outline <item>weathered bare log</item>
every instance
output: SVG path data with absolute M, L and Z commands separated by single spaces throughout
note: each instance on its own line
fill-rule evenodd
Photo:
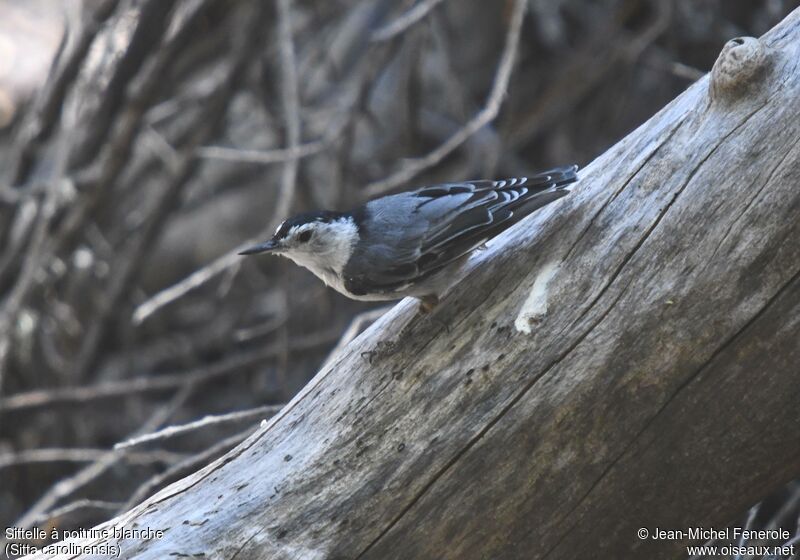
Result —
M 166 531 L 163 539 L 87 539 L 79 542 L 120 544 L 123 558 L 164 558 L 200 555 L 216 558 L 670 558 L 683 554 L 684 541 L 639 539 L 638 528 L 723 527 L 738 513 L 800 472 L 800 241 L 800 10 L 760 39 L 735 39 L 726 45 L 713 71 L 585 169 L 572 195 L 518 225 L 477 255 L 465 276 L 432 316 L 417 316 L 415 303 L 404 301 L 340 353 L 281 413 L 226 457 L 171 486 L 106 526 Z

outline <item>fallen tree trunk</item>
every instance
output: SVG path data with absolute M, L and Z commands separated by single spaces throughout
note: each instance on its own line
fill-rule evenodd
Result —
M 641 539 L 636 530 L 724 527 L 739 512 L 800 473 L 800 347 L 800 120 L 800 10 L 761 39 L 735 39 L 726 45 L 712 72 L 585 169 L 571 196 L 519 224 L 475 257 L 466 275 L 431 316 L 417 316 L 414 302 L 404 301 L 340 353 L 279 415 L 226 457 L 170 487 L 106 525 L 166 531 L 162 539 L 83 539 L 81 545 L 105 542 L 121 546 L 122 557 L 305 558 L 669 558 L 685 554 L 686 541 Z

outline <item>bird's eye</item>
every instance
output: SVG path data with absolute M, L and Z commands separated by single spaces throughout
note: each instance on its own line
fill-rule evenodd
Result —
M 298 237 L 298 240 L 303 243 L 307 242 L 311 239 L 312 235 L 312 231 L 308 230 L 301 232 Z

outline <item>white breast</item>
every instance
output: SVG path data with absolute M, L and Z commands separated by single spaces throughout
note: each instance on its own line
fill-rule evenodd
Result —
M 293 252 L 285 255 L 298 265 L 308 269 L 327 285 L 342 294 L 352 299 L 367 301 L 373 301 L 397 299 L 402 298 L 403 294 L 381 294 L 360 296 L 352 294 L 345 288 L 343 280 L 343 271 L 349 259 L 358 240 L 358 229 L 351 218 L 343 218 L 329 223 L 320 223 L 315 225 L 315 236 L 320 242 L 314 248 L 313 252 Z
M 406 295 L 402 293 L 355 295 L 347 290 L 342 279 L 341 272 L 335 273 L 328 269 L 319 267 L 312 264 L 306 264 L 296 261 L 294 262 L 308 269 L 327 285 L 348 298 L 363 301 L 380 301 L 400 299 Z

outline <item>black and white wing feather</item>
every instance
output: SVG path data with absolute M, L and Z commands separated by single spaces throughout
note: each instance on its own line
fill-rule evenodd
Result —
M 549 170 L 535 176 L 496 181 L 485 180 L 436 185 L 371 201 L 360 210 L 361 237 L 369 237 L 370 243 L 357 247 L 344 271 L 345 285 L 352 294 L 400 292 L 434 274 L 536 210 L 568 194 L 567 186 L 577 180 L 577 165 Z

